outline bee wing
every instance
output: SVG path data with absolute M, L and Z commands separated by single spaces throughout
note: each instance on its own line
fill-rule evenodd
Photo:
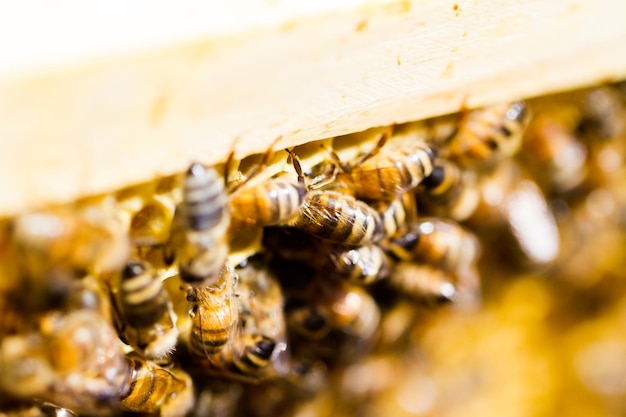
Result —
M 286 321 L 284 315 L 284 300 L 282 290 L 275 276 L 265 269 L 258 269 L 253 276 L 249 273 L 247 279 L 240 280 L 240 288 L 242 292 L 247 290 L 250 296 L 242 298 L 242 308 L 250 313 L 246 321 L 245 333 L 249 334 L 254 333 L 267 338 L 275 343 L 267 368 L 261 369 L 263 376 L 274 376 L 285 375 L 289 369 L 289 353 L 287 349 Z
M 221 360 L 218 356 L 223 355 L 224 350 L 228 350 L 228 355 L 236 356 L 242 347 L 235 346 L 242 331 L 241 320 L 239 320 L 239 311 L 238 302 L 233 295 L 216 296 L 209 296 L 201 306 L 200 319 L 201 323 L 200 327 L 203 333 L 202 340 L 209 340 L 213 339 L 219 342 L 222 346 L 217 353 L 210 350 L 203 344 L 205 357 L 211 362 L 218 364 Z
M 351 213 L 343 210 L 341 206 L 337 207 L 330 207 L 318 204 L 311 204 L 306 201 L 305 202 L 301 209 L 301 217 L 305 217 L 309 223 L 313 224 L 322 229 L 334 230 L 339 227 L 349 226 L 358 227 L 365 230 L 365 228 L 363 224 L 358 223 L 358 218 Z
M 196 309 L 194 318 L 199 334 L 195 336 L 200 339 L 203 357 L 216 367 L 222 367 L 225 362 L 242 355 L 243 347 L 241 343 L 242 323 L 240 317 L 241 309 L 235 286 L 235 276 L 230 266 L 225 266 L 222 271 L 221 279 L 217 284 L 210 286 L 195 289 L 191 289 L 196 299 Z
M 509 195 L 504 204 L 508 225 L 520 248 L 529 260 L 537 264 L 546 264 L 553 261 L 559 253 L 560 239 L 558 228 L 554 216 L 550 210 L 545 198 L 535 182 L 523 179 Z

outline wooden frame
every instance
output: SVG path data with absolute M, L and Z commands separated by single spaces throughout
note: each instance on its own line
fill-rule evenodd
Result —
M 227 5 L 219 1 L 145 2 L 129 3 L 69 0 L 62 3 L 30 0 L 0 6 L 0 195 L 0 214 L 5 215 L 102 192 L 183 170 L 193 160 L 216 164 L 235 148 L 238 156 L 262 151 L 280 135 L 279 148 L 398 122 L 404 122 L 457 111 L 462 105 L 471 107 L 626 78 L 626 3 L 607 0 L 512 0 L 506 1 L 448 0 L 384 1 L 347 0 L 322 2 L 238 0 Z

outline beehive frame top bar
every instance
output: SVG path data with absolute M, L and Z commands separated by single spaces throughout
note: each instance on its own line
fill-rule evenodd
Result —
M 341 1 L 329 2 L 240 0 L 225 6 L 219 1 L 141 2 L 64 1 L 52 3 L 32 0 L 0 6 L 0 216 L 107 191 L 183 170 L 194 159 L 210 164 L 222 161 L 234 149 L 238 156 L 264 151 L 280 135 L 279 148 L 380 126 L 454 112 L 460 109 L 626 78 L 626 3 L 607 0 L 415 1 Z

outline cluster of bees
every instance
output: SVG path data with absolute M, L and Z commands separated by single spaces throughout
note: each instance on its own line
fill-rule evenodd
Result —
M 421 122 L 392 126 L 279 151 L 272 148 L 235 164 L 233 155 L 221 166 L 193 163 L 185 173 L 61 207 L 22 214 L 1 222 L 0 259 L 0 415 L 106 415 L 122 413 L 160 414 L 164 417 L 297 414 L 316 403 L 315 415 L 326 413 L 315 399 L 334 390 L 357 399 L 362 415 L 364 399 L 395 383 L 393 373 L 375 355 L 415 355 L 416 333 L 440 310 L 465 315 L 480 310 L 483 299 L 499 285 L 488 277 L 525 271 L 557 271 L 575 284 L 593 279 L 576 267 L 590 260 L 580 248 L 562 242 L 595 238 L 588 216 L 623 227 L 624 194 L 619 185 L 626 132 L 626 91 L 620 84 L 580 92 L 566 113 L 518 101 Z M 413 377 L 420 392 L 429 392 L 424 379 Z M 407 394 L 413 404 L 426 396 Z M 427 412 L 425 399 L 415 413 Z

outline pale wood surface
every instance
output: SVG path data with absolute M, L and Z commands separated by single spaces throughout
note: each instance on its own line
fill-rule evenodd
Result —
M 238 156 L 263 151 L 279 135 L 278 148 L 384 125 L 453 112 L 463 104 L 474 106 L 626 78 L 626 2 L 605 0 L 415 1 L 329 1 L 237 0 L 225 8 L 222 1 L 139 1 L 135 2 L 79 0 L 55 2 L 30 0 L 0 4 L 0 208 L 0 215 L 106 191 L 182 170 L 194 159 L 209 163 L 221 162 L 235 145 Z

